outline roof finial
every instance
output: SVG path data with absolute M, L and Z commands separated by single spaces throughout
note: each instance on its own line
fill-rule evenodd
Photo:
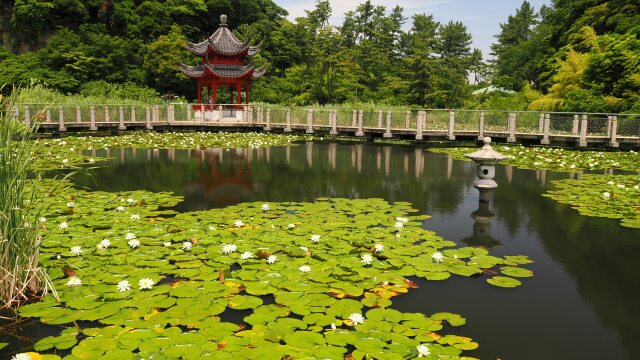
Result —
M 220 26 L 227 26 L 227 15 L 224 15 L 224 14 L 220 16 Z

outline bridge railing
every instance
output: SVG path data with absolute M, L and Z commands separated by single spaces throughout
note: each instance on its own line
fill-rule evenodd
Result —
M 446 136 L 450 139 L 477 133 L 478 137 L 488 135 L 506 138 L 508 142 L 514 142 L 520 137 L 531 139 L 539 138 L 542 144 L 548 143 L 550 138 L 576 141 L 582 144 L 592 141 L 608 142 L 612 146 L 617 146 L 618 141 L 640 141 L 640 114 L 569 113 L 562 112 L 473 110 L 354 107 L 294 107 L 263 105 L 208 104 L 195 104 L 177 103 L 173 104 L 99 104 L 91 105 L 21 104 L 11 112 L 28 123 L 37 121 L 59 131 L 67 131 L 67 128 L 96 130 L 100 128 L 116 127 L 122 131 L 130 127 L 142 127 L 150 130 L 155 125 L 185 125 L 200 124 L 213 127 L 217 124 L 244 124 L 262 127 L 266 129 L 281 128 L 288 132 L 294 129 L 304 129 L 311 134 L 315 128 L 329 129 L 333 132 L 352 132 L 360 136 L 367 132 L 384 133 L 387 138 L 395 133 L 406 135 L 414 133 L 418 140 L 425 136 Z

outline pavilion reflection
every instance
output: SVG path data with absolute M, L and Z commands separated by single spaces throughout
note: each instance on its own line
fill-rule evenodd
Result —
M 203 149 L 191 150 L 198 160 L 198 176 L 185 185 L 185 193 L 205 201 L 209 206 L 220 207 L 238 203 L 250 198 L 254 192 L 254 186 L 249 169 L 249 154 L 254 151 L 250 149 L 235 149 L 234 153 L 220 149 Z M 269 148 L 265 148 L 267 160 L 269 157 Z M 257 157 L 260 157 L 260 150 Z

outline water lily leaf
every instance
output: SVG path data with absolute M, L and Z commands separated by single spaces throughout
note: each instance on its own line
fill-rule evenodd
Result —
M 487 282 L 495 286 L 506 288 L 512 288 L 521 285 L 521 282 L 517 280 L 512 278 L 499 276 L 496 276 L 491 278 L 487 279 Z
M 533 272 L 530 270 L 522 268 L 516 267 L 503 267 L 499 270 L 505 275 L 506 275 L 514 277 L 522 277 L 524 278 L 533 276 Z
M 466 323 L 466 319 L 457 314 L 450 313 L 446 312 L 441 312 L 430 315 L 431 319 L 438 321 L 442 321 L 442 320 L 446 321 L 452 326 L 461 326 L 465 324 Z
M 253 309 L 263 304 L 263 302 L 261 298 L 253 296 L 247 296 L 237 295 L 229 298 L 229 307 L 233 309 L 241 310 L 246 309 Z
M 303 349 L 307 349 L 312 348 L 318 345 L 322 345 L 326 344 L 325 338 L 320 334 L 314 332 L 306 331 L 297 331 L 292 333 L 285 336 L 284 341 L 289 345 L 295 348 Z

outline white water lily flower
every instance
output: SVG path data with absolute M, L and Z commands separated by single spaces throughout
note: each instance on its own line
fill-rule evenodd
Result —
M 304 265 L 299 267 L 299 271 L 304 272 L 306 273 L 311 271 L 311 267 L 306 265 Z
M 110 240 L 106 239 L 103 239 L 97 246 L 98 249 L 104 249 L 108 248 L 111 244 Z
M 165 242 L 162 244 L 166 247 L 170 247 L 172 244 L 170 241 L 169 242 Z
M 334 323 L 330 323 L 332 324 L 330 325 L 332 330 L 336 330 L 337 328 L 335 324 Z
M 308 248 L 303 246 L 300 246 L 300 249 L 306 252 L 308 252 Z
M 609 192 L 604 192 L 603 195 L 603 197 L 607 198 L 611 198 L 609 197 L 611 196 Z
M 295 224 L 291 223 L 289 225 L 288 223 L 288 228 L 292 229 L 295 228 Z
M 262 207 L 262 211 L 269 211 L 270 209 L 270 205 L 267 203 L 263 204 L 262 203 L 261 209 Z
M 29 354 L 25 353 L 19 353 L 15 355 L 10 359 L 13 360 L 33 360 L 33 359 Z
M 130 232 L 125 235 L 125 240 L 129 240 L 136 239 L 136 235 L 135 234 Z
M 128 241 L 128 245 L 133 249 L 134 249 L 140 246 L 140 241 L 136 239 L 132 239 Z
M 623 184 L 618 184 L 617 187 L 623 189 L 625 189 L 625 185 Z
M 375 244 L 374 247 L 376 253 L 382 252 L 384 249 L 384 245 L 382 244 Z
M 209 232 L 210 231 L 215 231 L 216 229 L 214 226 L 210 225 L 208 227 Z
M 63 230 L 67 229 L 69 225 L 68 224 L 66 221 L 63 221 L 63 222 L 59 224 L 59 228 Z
M 239 220 L 236 220 L 234 223 L 235 226 L 239 228 L 243 227 L 244 225 L 243 221 Z
M 77 286 L 81 285 L 82 282 L 81 281 L 78 277 L 74 276 L 73 276 L 69 278 L 67 284 L 69 286 Z
M 614 185 L 614 182 L 612 181 L 608 181 L 607 184 L 610 185 Z
M 131 204 L 131 203 L 135 203 L 137 201 L 131 198 L 128 198 L 126 201 Z
M 396 221 L 398 222 L 407 223 L 409 221 L 408 218 L 402 217 L 396 217 Z
M 69 160 L 67 159 L 63 159 L 62 162 L 63 164 L 67 164 Z
M 360 324 L 364 323 L 365 319 L 363 315 L 359 313 L 354 313 L 349 316 L 349 320 L 351 320 L 352 321 L 354 326 L 358 324 Z
M 360 261 L 362 262 L 366 265 L 371 265 L 373 259 L 372 255 L 368 254 L 363 254 L 361 257 L 362 260 Z
M 183 241 L 182 248 L 183 250 L 187 251 L 191 250 L 192 246 L 192 243 L 189 241 L 185 241 L 184 243 Z
M 140 290 L 149 289 L 151 289 L 155 283 L 152 279 L 148 278 L 143 278 L 138 281 L 138 285 Z
M 121 280 L 117 285 L 117 289 L 122 292 L 131 290 L 131 284 L 126 280 Z
M 73 202 L 69 202 L 65 205 L 69 208 L 73 208 L 75 205 L 75 203 Z
M 395 227 L 399 229 L 404 227 L 404 222 L 400 221 L 396 221 L 394 225 Z
M 433 261 L 439 263 L 444 259 L 444 255 L 440 252 L 437 252 L 437 251 L 433 253 L 432 256 Z
M 118 211 L 123 211 L 126 209 L 122 206 L 119 206 L 115 209 Z
M 267 259 L 267 263 L 270 264 L 272 264 L 276 262 L 277 260 L 277 256 L 275 255 L 270 255 Z
M 634 190 L 639 190 L 640 189 L 640 185 L 636 185 L 632 188 L 634 188 Z
M 44 217 L 40 217 L 39 220 L 39 222 L 44 223 L 48 220 Z
M 131 215 L 130 219 L 133 220 L 138 220 L 140 219 L 140 215 L 136 214 L 132 214 L 134 215 Z
M 320 241 L 321 237 L 321 235 L 315 234 L 313 234 L 310 239 L 313 243 L 318 243 Z
M 249 252 L 243 252 L 240 257 L 242 260 L 246 260 L 252 258 L 253 258 L 253 253 Z
M 75 247 L 71 247 L 70 250 L 71 254 L 76 256 L 81 254 L 81 246 L 73 246 Z
M 421 344 L 417 346 L 416 347 L 416 348 L 418 352 L 418 357 L 429 356 L 430 354 L 430 352 L 426 344 Z
M 224 244 L 222 247 L 222 253 L 225 254 L 229 254 L 234 252 L 237 250 L 237 246 L 233 244 Z

